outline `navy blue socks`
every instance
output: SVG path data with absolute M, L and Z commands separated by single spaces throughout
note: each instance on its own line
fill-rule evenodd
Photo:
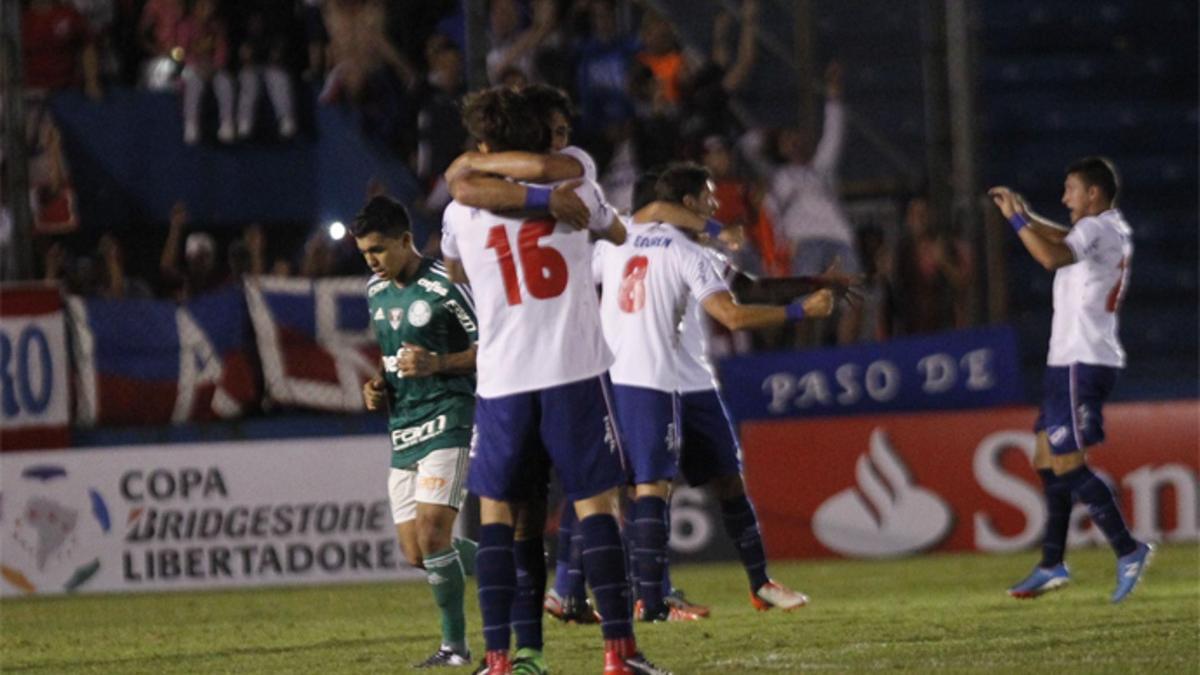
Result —
M 1042 558 L 1039 566 L 1046 568 L 1052 568 L 1063 562 L 1073 500 L 1070 488 L 1049 469 L 1038 469 L 1038 474 L 1043 486 L 1047 509 L 1047 516 L 1043 538 Z
M 667 504 L 663 498 L 651 496 L 637 498 L 633 506 L 633 528 L 632 539 L 635 559 L 638 569 L 638 596 L 643 602 L 645 612 L 649 615 L 658 614 L 664 605 L 663 576 L 666 564 L 668 537 L 666 516 Z
M 1137 543 L 1128 531 L 1121 513 L 1107 484 L 1085 465 L 1058 477 L 1059 481 L 1068 486 L 1077 499 L 1087 505 L 1092 520 L 1105 535 L 1118 556 L 1128 555 L 1136 550 Z
M 513 544 L 514 527 L 502 524 L 481 525 L 476 558 L 476 571 L 480 606 L 483 619 L 483 632 L 487 651 L 508 651 L 511 637 L 511 612 L 517 584 Z
M 511 625 L 516 637 L 516 649 L 531 648 L 539 650 L 543 649 L 542 615 L 547 573 L 545 561 L 544 540 L 541 536 L 533 539 L 515 541 L 514 552 L 516 575 L 516 594 L 511 613 Z
M 720 505 L 726 530 L 737 550 L 750 582 L 751 591 L 756 591 L 769 581 L 765 551 L 754 510 L 747 496 L 743 494 L 731 499 L 722 501 Z
M 606 641 L 632 637 L 630 596 L 626 573 L 625 554 L 616 518 L 607 514 L 595 514 L 581 520 L 578 525 L 583 538 L 583 563 L 585 575 L 595 598 L 597 610 L 603 618 L 601 626 L 603 635 Z

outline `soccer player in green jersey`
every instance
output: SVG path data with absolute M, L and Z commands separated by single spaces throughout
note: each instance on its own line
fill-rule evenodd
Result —
M 409 216 L 404 206 L 385 196 L 376 196 L 357 215 L 351 229 L 358 248 L 373 273 L 366 289 L 372 325 L 383 355 L 380 375 L 364 384 L 363 395 L 367 410 L 388 410 L 392 455 L 388 486 L 393 517 L 401 547 L 410 564 L 424 569 L 441 615 L 442 645 L 420 667 L 471 665 L 471 658 L 466 641 L 464 606 L 464 564 L 452 538 L 452 527 L 465 494 L 465 482 L 473 424 L 477 327 L 470 290 L 452 283 L 440 262 L 420 256 L 414 245 Z

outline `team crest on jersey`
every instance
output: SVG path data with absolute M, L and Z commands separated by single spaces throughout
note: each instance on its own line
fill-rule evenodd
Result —
M 403 308 L 389 308 L 389 324 L 393 330 L 398 330 L 402 322 L 404 312 Z
M 432 310 L 428 303 L 423 300 L 417 300 L 410 305 L 408 309 L 408 320 L 410 324 L 415 327 L 420 327 L 426 325 L 432 317 Z
M 1060 445 L 1066 441 L 1071 431 L 1066 427 L 1061 425 L 1050 428 L 1048 435 L 1048 438 L 1051 443 L 1055 445 Z
M 374 321 L 381 321 L 385 320 L 385 316 L 382 308 L 377 308 L 377 309 L 373 317 Z

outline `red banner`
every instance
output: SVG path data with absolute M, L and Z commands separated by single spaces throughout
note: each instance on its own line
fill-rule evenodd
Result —
M 790 558 L 838 555 L 850 557 L 884 557 L 938 550 L 1014 551 L 1038 544 L 1045 516 L 1041 486 L 1030 464 L 1035 444 L 1031 428 L 1037 412 L 1029 407 L 980 411 L 754 422 L 741 426 L 749 491 L 756 505 L 771 557 Z M 1200 405 L 1195 401 L 1108 405 L 1104 410 L 1107 441 L 1090 454 L 1089 463 L 1113 487 L 1135 537 L 1156 541 L 1192 541 L 1200 539 L 1197 521 L 1198 440 L 1200 436 Z M 1104 542 L 1103 535 L 1090 524 L 1084 506 L 1075 506 L 1068 545 Z

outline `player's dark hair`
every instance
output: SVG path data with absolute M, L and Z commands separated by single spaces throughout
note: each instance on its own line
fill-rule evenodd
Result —
M 536 83 L 523 87 L 520 91 L 534 109 L 548 113 L 554 111 L 560 112 L 569 119 L 573 116 L 575 112 L 569 95 L 562 89 L 543 83 Z
M 635 182 L 633 190 L 633 212 L 636 212 L 658 199 L 657 194 L 657 184 L 660 178 L 661 170 L 652 170 L 640 174 Z
M 550 134 L 542 114 L 533 107 L 527 97 L 521 95 L 514 89 L 503 87 L 493 87 L 464 96 L 462 116 L 463 123 L 468 132 L 478 141 L 486 143 L 490 152 L 516 151 L 543 152 L 550 146 Z
M 388 237 L 399 238 L 411 230 L 411 220 L 408 212 L 404 205 L 391 198 L 384 195 L 379 195 L 371 198 L 355 217 L 350 228 L 351 234 L 355 237 L 362 237 L 374 232 L 378 232 Z
M 682 204 L 684 197 L 697 195 L 705 189 L 707 183 L 711 178 L 711 173 L 706 167 L 692 162 L 680 162 L 669 165 L 666 170 L 662 172 L 656 184 L 656 198 L 660 200 Z
M 1120 188 L 1120 178 L 1114 164 L 1107 158 L 1100 156 L 1090 156 L 1076 160 L 1069 165 L 1066 170 L 1066 175 L 1077 174 L 1086 186 L 1096 186 L 1108 197 L 1110 202 L 1115 206 Z

